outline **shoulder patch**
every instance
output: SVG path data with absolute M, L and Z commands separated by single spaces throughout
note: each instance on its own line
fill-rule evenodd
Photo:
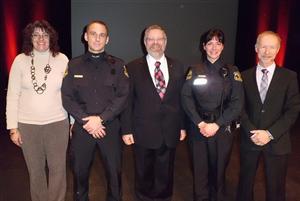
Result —
M 186 76 L 186 80 L 190 80 L 192 77 L 192 69 L 190 68 Z
M 233 71 L 234 79 L 234 80 L 242 82 L 242 78 L 240 72 L 239 71 L 235 71 L 234 73 Z
M 64 73 L 63 79 L 64 78 L 68 75 L 68 67 L 67 67 Z
M 129 77 L 129 76 L 126 66 L 123 66 L 123 70 L 124 74 L 128 79 Z

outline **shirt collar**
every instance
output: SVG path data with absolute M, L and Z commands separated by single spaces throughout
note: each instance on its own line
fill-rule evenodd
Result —
M 147 54 L 146 58 L 148 62 L 152 63 L 150 64 L 155 64 L 156 61 L 160 61 L 159 62 L 163 63 L 166 59 L 165 55 L 163 54 L 161 58 L 159 59 L 158 60 L 153 57 L 149 54 Z
M 265 67 L 261 66 L 258 62 L 257 67 L 257 71 L 261 72 L 262 69 L 267 69 L 269 73 L 273 74 L 274 70 L 275 72 L 276 65 L 274 61 L 270 66 Z
M 107 58 L 107 53 L 105 51 L 98 54 L 96 55 L 99 55 L 99 58 L 97 58 L 93 57 L 94 54 L 88 51 L 87 51 L 85 55 L 84 54 L 84 59 L 87 60 L 92 60 L 97 59 L 102 60 Z
M 217 60 L 213 63 L 212 63 L 207 59 L 205 59 L 204 63 L 208 64 L 206 65 L 212 68 L 215 68 L 217 70 L 223 67 L 224 65 L 223 59 L 220 58 Z

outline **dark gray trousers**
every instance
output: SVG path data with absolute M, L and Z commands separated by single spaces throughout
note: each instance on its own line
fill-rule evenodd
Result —
M 69 134 L 69 124 L 67 118 L 65 120 L 44 125 L 36 125 L 19 123 L 19 129 L 23 143 L 21 146 L 26 163 L 29 172 L 30 184 L 30 188 L 32 201 L 65 201 L 66 185 L 66 152 L 68 144 Z M 47 184 L 46 168 L 45 170 L 46 164 L 47 164 L 49 172 L 48 176 L 49 180 Z

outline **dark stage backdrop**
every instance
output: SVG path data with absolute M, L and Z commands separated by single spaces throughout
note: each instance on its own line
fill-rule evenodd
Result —
M 71 0 L 0 0 L 0 66 L 0 128 L 2 132 L 6 126 L 5 121 L 6 90 L 9 70 L 15 56 L 21 52 L 22 40 L 22 32 L 28 23 L 38 19 L 47 19 L 57 31 L 59 35 L 59 44 L 61 48 L 61 52 L 65 53 L 70 59 L 71 55 Z
M 1 14 L 0 23 L 0 35 L 1 45 L 0 49 L 3 56 L 1 59 L 1 72 L 7 74 L 9 70 L 13 60 L 15 56 L 21 52 L 22 40 L 22 32 L 28 23 L 38 20 L 44 19 L 50 22 L 51 25 L 55 28 L 58 33 L 59 37 L 59 44 L 62 52 L 66 54 L 70 59 L 71 55 L 71 6 L 71 0 L 24 0 L 0 0 L 0 16 Z
M 108 23 L 110 30 L 110 41 L 107 51 L 123 59 L 128 62 L 134 58 L 142 55 L 141 40 L 141 33 L 146 26 L 155 23 L 160 24 L 166 28 L 168 36 L 168 45 L 167 53 L 171 56 L 177 58 L 187 64 L 199 62 L 200 56 L 198 48 L 200 34 L 212 27 L 218 27 L 224 30 L 226 37 L 224 56 L 226 62 L 235 62 L 241 70 L 251 67 L 255 64 L 255 57 L 254 44 L 258 32 L 268 30 L 278 31 L 283 38 L 284 52 L 280 54 L 280 64 L 300 73 L 298 66 L 300 62 L 299 52 L 300 48 L 300 28 L 299 24 L 300 14 L 300 0 L 294 0 L 189 0 L 60 0 L 0 0 L 0 110 L 0 119 L 4 120 L 6 90 L 8 73 L 12 60 L 21 50 L 22 32 L 26 24 L 36 19 L 46 19 L 58 30 L 60 38 L 59 42 L 63 53 L 67 54 L 69 58 L 77 56 L 83 53 L 84 47 L 80 41 L 83 28 L 90 20 L 101 19 Z M 0 127 L 4 126 L 1 120 Z
M 256 40 L 257 34 L 266 30 L 271 30 L 278 33 L 282 40 L 280 52 L 278 53 L 276 61 L 278 65 L 286 67 L 300 73 L 300 69 L 298 66 L 300 63 L 300 58 L 299 54 L 300 48 L 300 25 L 299 21 L 300 17 L 300 0 L 255 0 L 247 1 L 239 0 L 238 24 L 237 28 L 235 63 L 239 66 L 240 70 L 244 70 L 253 66 L 256 65 L 256 56 L 254 48 Z
M 234 53 L 236 32 L 237 18 L 238 0 L 147 0 L 72 0 L 72 56 L 78 56 L 84 52 L 84 47 L 81 41 L 81 36 L 83 28 L 89 21 L 96 19 L 100 19 L 104 21 L 108 24 L 110 31 L 110 42 L 106 50 L 110 53 L 123 59 L 127 62 L 142 55 L 141 40 L 141 34 L 145 27 L 152 24 L 159 24 L 166 28 L 168 39 L 167 50 L 167 54 L 182 61 L 186 64 L 199 62 L 200 58 L 199 48 L 199 42 L 200 34 L 212 27 L 218 27 L 224 30 L 226 37 L 226 41 L 224 55 L 225 60 L 232 63 L 234 59 Z

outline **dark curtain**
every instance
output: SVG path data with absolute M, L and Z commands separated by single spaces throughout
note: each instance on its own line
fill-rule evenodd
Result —
M 50 22 L 51 25 L 55 28 L 59 35 L 59 44 L 62 52 L 70 58 L 71 54 L 71 0 L 20 0 L 1 0 L 0 3 L 0 45 L 0 54 L 2 55 L 0 61 L 0 99 L 0 117 L 2 120 L 0 124 L 1 130 L 5 128 L 5 116 L 6 94 L 7 83 L 10 66 L 15 56 L 20 53 L 22 42 L 22 32 L 28 23 L 38 19 L 44 19 Z
M 299 72 L 297 66 L 300 62 L 300 57 L 297 55 L 300 48 L 300 25 L 299 21 L 300 17 L 300 2 L 296 0 L 263 0 L 265 1 L 256 0 L 246 1 L 240 0 L 239 5 L 236 48 L 235 62 L 241 71 L 253 66 L 256 65 L 256 55 L 254 47 L 258 33 L 266 30 L 270 30 L 278 33 L 282 39 L 282 46 L 277 58 L 277 64 L 294 70 Z

